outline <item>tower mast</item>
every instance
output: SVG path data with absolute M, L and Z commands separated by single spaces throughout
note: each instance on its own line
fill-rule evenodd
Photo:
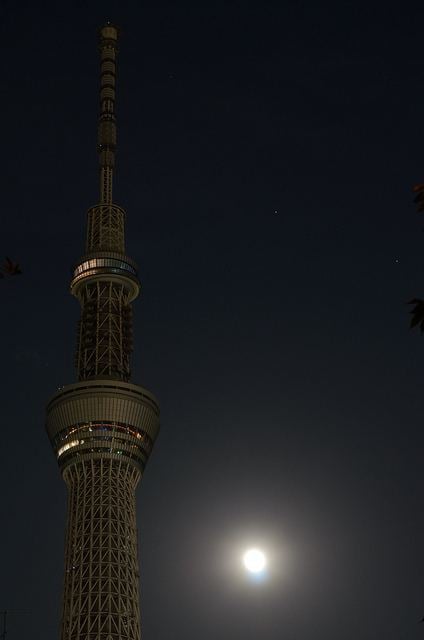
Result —
M 98 126 L 98 147 L 100 170 L 100 204 L 112 204 L 113 171 L 115 164 L 116 134 L 115 101 L 116 69 L 117 40 L 118 34 L 116 27 L 107 24 L 100 32 L 100 39 L 99 46 L 101 59 L 100 90 L 100 110 Z
M 66 535 L 62 640 L 140 640 L 139 585 L 135 493 L 159 429 L 159 407 L 153 395 L 144 388 L 130 383 L 130 356 L 132 349 L 132 301 L 138 296 L 140 288 L 136 264 L 125 254 L 124 209 L 113 203 L 112 190 L 116 143 L 115 88 L 118 28 L 109 23 L 100 29 L 99 40 L 101 71 L 98 140 L 100 183 L 100 202 L 88 210 L 85 253 L 75 266 L 71 283 L 71 292 L 79 301 L 81 308 L 76 355 L 77 383 L 64 386 L 48 403 L 46 428 L 68 491 L 68 517 Z

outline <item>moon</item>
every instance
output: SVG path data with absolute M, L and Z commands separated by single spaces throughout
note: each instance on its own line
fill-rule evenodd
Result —
M 256 548 L 251 548 L 246 551 L 243 556 L 243 563 L 248 572 L 254 574 L 259 574 L 265 569 L 266 565 L 266 556 L 260 549 Z

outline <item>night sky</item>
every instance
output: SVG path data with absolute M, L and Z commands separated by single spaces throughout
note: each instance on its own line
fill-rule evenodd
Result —
M 423 426 L 424 338 L 409 329 L 408 299 L 424 296 L 424 224 L 412 202 L 411 186 L 424 180 L 424 8 L 417 3 L 315 2 L 110 2 L 16 3 L 4 0 L 0 6 L 1 68 L 1 252 L 22 264 L 22 276 L 0 280 L 2 438 L 0 450 L 0 610 L 10 609 L 8 639 L 58 640 L 61 609 L 66 491 L 44 428 L 45 405 L 60 385 L 75 382 L 73 361 L 79 306 L 69 293 L 70 268 L 84 252 L 85 210 L 98 201 L 96 140 L 99 65 L 96 28 L 109 19 L 122 26 L 118 64 L 118 148 L 114 200 L 127 210 L 127 253 L 139 263 L 143 294 L 135 304 L 133 381 L 150 389 L 160 400 L 162 429 L 137 495 L 141 568 L 143 640 L 404 640 L 424 638 L 424 593 Z M 240 565 L 240 556 L 248 545 L 263 546 L 269 558 L 269 578 L 260 584 L 249 582 Z

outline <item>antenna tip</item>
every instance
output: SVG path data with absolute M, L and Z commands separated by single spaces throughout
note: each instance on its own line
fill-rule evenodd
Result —
M 115 25 L 108 20 L 99 30 L 99 35 L 100 41 L 108 40 L 117 41 L 119 36 L 120 28 Z

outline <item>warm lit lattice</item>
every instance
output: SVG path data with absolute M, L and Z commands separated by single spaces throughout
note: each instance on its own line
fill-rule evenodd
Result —
M 47 411 L 47 430 L 60 468 L 69 491 L 65 562 L 65 583 L 62 640 L 140 640 L 139 583 L 135 502 L 135 492 L 159 429 L 159 409 L 152 395 L 141 387 L 129 383 L 132 345 L 132 317 L 131 302 L 138 296 L 140 288 L 136 266 L 125 254 L 124 229 L 125 211 L 113 203 L 112 190 L 116 141 L 115 100 L 115 81 L 118 29 L 108 22 L 100 31 L 101 74 L 100 79 L 100 111 L 97 147 L 99 158 L 100 202 L 88 211 L 86 252 L 74 269 L 70 290 L 81 304 L 76 363 L 80 383 L 62 387 L 50 402 Z
M 82 307 L 82 314 L 79 329 L 79 335 L 76 364 L 80 380 L 96 377 L 111 377 L 126 380 L 130 378 L 130 356 L 132 349 L 132 312 L 128 290 L 125 285 L 110 281 L 95 281 L 85 285 L 80 292 L 80 299 Z
M 135 498 L 135 490 L 141 474 L 132 464 L 104 458 L 93 460 L 84 460 L 66 468 L 63 475 L 69 490 L 67 535 L 65 557 L 65 583 L 62 640 L 140 640 L 139 584 Z
M 87 216 L 87 226 L 86 249 L 87 253 L 98 251 L 110 251 L 124 253 L 124 233 L 125 213 L 123 209 L 117 205 L 107 204 L 100 204 L 89 209 Z

